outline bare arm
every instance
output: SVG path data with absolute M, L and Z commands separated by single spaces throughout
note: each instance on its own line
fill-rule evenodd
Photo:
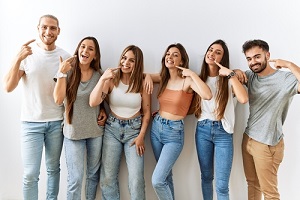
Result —
M 151 113 L 151 99 L 150 94 L 149 94 L 144 90 L 143 89 L 142 98 L 142 111 L 143 115 L 142 120 L 142 124 L 141 129 L 139 134 L 132 143 L 131 145 L 136 145 L 136 150 L 138 155 L 141 156 L 144 154 L 145 150 L 144 140 L 146 133 L 147 128 L 149 124 Z
M 65 77 L 59 77 L 61 78 L 57 78 L 57 81 L 54 88 L 53 94 L 54 100 L 56 104 L 61 105 L 63 102 L 66 96 L 67 84 L 67 78 Z M 63 61 L 61 57 L 59 58 L 60 60 L 60 64 L 58 72 L 65 74 L 69 71 L 70 71 L 72 67 L 71 64 L 73 60 L 76 56 L 73 56 Z
M 182 75 L 188 77 L 190 77 L 192 81 L 191 80 L 190 86 L 193 90 L 194 91 L 198 94 L 199 94 L 201 98 L 205 100 L 209 100 L 212 98 L 212 94 L 210 89 L 206 83 L 201 79 L 200 78 L 196 73 L 189 69 L 180 67 L 176 67 L 182 70 Z
M 120 69 L 120 67 L 116 67 L 118 68 L 108 68 L 103 74 L 100 78 L 94 89 L 92 91 L 90 95 L 89 102 L 90 106 L 93 107 L 98 105 L 103 102 L 103 101 L 108 93 L 110 85 L 112 84 L 112 80 L 115 76 L 114 71 L 118 69 Z
M 229 81 L 230 81 L 234 93 L 237 98 L 237 99 L 240 103 L 244 104 L 248 102 L 248 94 L 246 90 L 239 80 L 237 76 L 235 75 L 235 71 L 234 74 L 234 75 L 230 77 Z M 216 62 L 215 63 L 220 67 L 219 71 L 219 75 L 222 76 L 226 76 L 226 77 L 231 73 L 233 72 L 233 71 L 227 68 Z
M 13 61 L 11 68 L 7 74 L 4 78 L 4 88 L 6 92 L 12 92 L 17 86 L 21 78 L 25 73 L 24 71 L 20 70 L 19 70 L 21 62 L 28 56 L 32 54 L 32 51 L 30 46 L 28 45 L 31 43 L 35 41 L 35 39 L 33 39 L 24 44 L 21 48 L 21 49 Z

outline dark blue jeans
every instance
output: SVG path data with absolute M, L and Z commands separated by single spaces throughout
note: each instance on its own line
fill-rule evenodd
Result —
M 232 134 L 227 133 L 223 128 L 221 121 L 214 121 L 206 119 L 201 121 L 198 121 L 197 126 L 195 138 L 197 151 L 201 174 L 203 199 L 206 200 L 213 200 L 213 185 L 214 173 L 215 171 L 216 180 L 215 184 L 216 186 L 217 200 L 229 200 L 229 182 L 230 174 L 232 166 L 233 154 L 233 139 Z

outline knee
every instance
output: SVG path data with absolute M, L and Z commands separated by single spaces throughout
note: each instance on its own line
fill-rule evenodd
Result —
M 229 191 L 228 181 L 225 181 L 219 180 L 217 181 L 216 182 L 216 190 L 218 194 L 224 195 L 228 195 Z
M 164 184 L 165 186 L 165 181 L 163 180 L 159 177 L 152 176 L 152 184 L 153 188 L 158 188 L 163 186 Z
M 204 182 L 209 182 L 213 181 L 214 177 L 213 172 L 209 171 L 203 171 L 201 174 L 201 180 Z
M 24 184 L 27 184 L 25 185 L 38 182 L 39 178 L 39 173 L 25 173 L 23 176 L 23 180 Z

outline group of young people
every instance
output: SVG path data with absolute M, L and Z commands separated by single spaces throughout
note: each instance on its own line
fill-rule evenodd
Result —
M 235 117 L 235 100 L 243 104 L 249 102 L 250 113 L 242 144 L 243 165 L 248 186 L 248 199 L 259 200 L 264 194 L 264 199 L 279 199 L 277 172 L 283 157 L 284 145 L 282 128 L 292 97 L 300 91 L 300 68 L 291 62 L 283 60 L 270 60 L 269 46 L 264 40 L 251 40 L 244 43 L 243 48 L 250 70 L 245 72 L 230 69 L 229 51 L 224 40 L 215 40 L 206 50 L 199 75 L 189 69 L 189 58 L 184 46 L 179 43 L 169 45 L 163 55 L 161 62 L 161 72 L 156 74 L 145 74 L 144 69 L 143 51 L 135 45 L 128 45 L 121 54 L 117 67 L 102 70 L 100 49 L 97 39 L 93 37 L 85 37 L 78 44 L 73 56 L 54 44 L 61 30 L 58 19 L 52 15 L 45 15 L 40 18 L 37 28 L 41 42 L 36 43 L 32 40 L 24 44 L 15 59 L 10 70 L 5 78 L 5 90 L 9 92 L 14 90 L 22 78 L 24 87 L 21 121 L 22 156 L 24 169 L 23 186 L 23 195 L 25 200 L 38 200 L 38 184 L 43 146 L 45 147 L 45 156 L 48 179 L 47 184 L 47 199 L 57 199 L 59 189 L 60 167 L 60 155 L 64 144 L 68 176 L 67 199 L 80 199 L 84 174 L 84 163 L 86 154 L 86 199 L 95 199 L 99 181 L 103 199 L 111 200 L 120 199 L 118 176 L 122 152 L 124 151 L 128 170 L 130 199 L 146 199 L 145 192 L 144 169 L 145 136 L 150 122 L 151 114 L 150 98 L 153 88 L 153 83 L 159 84 L 157 97 L 159 104 L 159 111 L 152 113 L 153 117 L 150 134 L 152 148 L 157 163 L 152 175 L 152 185 L 159 200 L 170 200 L 175 198 L 172 176 L 172 169 L 183 148 L 184 140 L 184 120 L 193 104 L 197 123 L 195 138 L 197 152 L 201 173 L 202 199 L 209 200 L 213 199 L 213 180 L 216 179 L 215 185 L 218 200 L 229 200 L 229 181 L 233 157 L 233 137 Z M 275 68 L 288 68 L 289 71 L 276 70 L 268 63 L 273 61 Z M 105 111 L 104 101 L 109 108 Z

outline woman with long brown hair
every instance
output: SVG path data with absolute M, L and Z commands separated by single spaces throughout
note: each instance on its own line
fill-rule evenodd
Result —
M 100 112 L 100 105 L 93 107 L 89 107 L 89 97 L 91 92 L 97 83 L 102 73 L 100 61 L 101 56 L 98 41 L 93 37 L 84 37 L 79 43 L 75 51 L 74 56 L 64 61 L 61 61 L 54 91 L 54 97 L 56 104 L 65 104 L 64 126 L 63 124 L 64 144 L 66 161 L 68 172 L 67 200 L 80 200 L 81 196 L 82 184 L 84 175 L 85 157 L 86 154 L 86 193 L 85 195 L 87 200 L 95 200 L 99 178 L 99 173 L 101 153 L 102 143 L 102 137 L 104 130 L 104 124 L 106 116 L 104 111 Z M 103 119 L 98 121 L 99 117 Z
M 158 112 L 154 117 L 151 130 L 151 142 L 153 150 L 157 163 L 152 176 L 152 184 L 157 195 L 160 200 L 170 200 L 174 199 L 174 189 L 172 175 L 172 169 L 183 148 L 184 138 L 184 122 L 183 120 L 187 114 L 193 97 L 194 91 L 204 99 L 210 99 L 212 95 L 209 88 L 198 76 L 198 75 L 189 69 L 189 57 L 184 47 L 179 42 L 168 46 L 162 58 L 161 63 L 162 66 L 160 74 L 151 75 L 153 82 L 160 83 L 158 94 L 158 99 L 160 107 Z
M 201 173 L 201 181 L 203 197 L 204 200 L 213 200 L 213 187 L 214 171 L 216 174 L 216 184 L 217 200 L 229 200 L 229 179 L 231 170 L 233 155 L 233 139 L 232 135 L 234 127 L 235 118 L 234 107 L 235 109 L 234 94 L 240 103 L 246 103 L 248 99 L 247 91 L 239 81 L 234 72 L 229 69 L 229 52 L 226 43 L 222 40 L 215 40 L 208 48 L 204 57 L 199 78 L 200 77 L 207 84 L 212 92 L 213 97 L 209 100 L 202 99 L 197 95 L 197 100 L 195 115 L 198 119 L 195 137 L 198 157 Z

